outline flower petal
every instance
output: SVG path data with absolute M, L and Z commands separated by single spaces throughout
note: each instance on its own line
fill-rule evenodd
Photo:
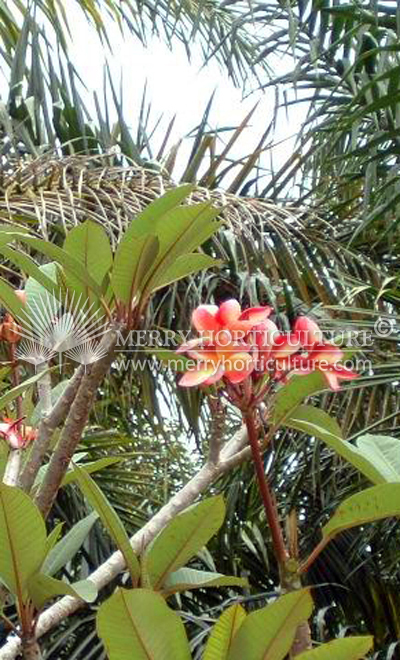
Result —
M 279 337 L 279 331 L 277 327 L 273 321 L 268 319 L 258 324 L 252 329 L 251 337 L 260 350 L 270 352 L 274 343 L 274 340 Z
M 261 306 L 259 307 L 255 307 L 249 308 L 243 311 L 238 319 L 241 321 L 251 321 L 255 325 L 264 321 L 268 318 L 272 311 L 272 307 L 266 306 Z
M 207 385 L 206 386 L 214 384 L 216 382 L 221 379 L 224 374 L 224 369 L 221 367 L 219 367 L 213 376 L 212 376 L 205 381 L 204 381 L 203 385 Z
M 319 327 L 317 323 L 305 316 L 299 316 L 294 324 L 293 331 L 298 337 L 300 341 L 303 346 L 310 346 L 315 343 L 322 342 L 323 337 L 322 332 Z
M 348 380 L 352 380 L 359 377 L 359 374 L 352 370 L 342 365 L 335 365 L 334 369 L 333 370 L 339 379 Z
M 234 323 L 238 320 L 241 313 L 241 308 L 239 303 L 236 299 L 232 299 L 224 302 L 220 305 L 219 310 L 216 317 L 221 326 L 229 328 Z
M 178 347 L 175 352 L 179 354 L 179 353 L 183 353 L 188 352 L 194 349 L 195 348 L 203 346 L 205 343 L 204 339 L 200 338 L 196 338 L 185 342 Z
M 273 353 L 276 358 L 284 358 L 289 356 L 298 351 L 301 347 L 300 339 L 297 334 L 291 333 L 293 334 L 285 334 L 277 336 L 274 340 Z
M 201 368 L 189 371 L 184 374 L 180 380 L 178 384 L 181 386 L 190 387 L 196 386 L 205 383 L 209 379 L 215 375 L 216 371 L 215 367 L 208 368 Z
M 244 352 L 240 353 L 232 354 L 224 360 L 223 359 L 224 375 L 231 383 L 239 383 L 248 377 L 254 371 L 254 363 L 252 357 L 249 353 Z
M 192 316 L 192 323 L 195 328 L 198 332 L 206 331 L 210 331 L 214 332 L 218 330 L 219 326 L 217 321 L 216 316 L 218 312 L 218 307 L 214 305 L 201 305 L 193 311 Z
M 204 350 L 193 351 L 189 351 L 188 354 L 190 357 L 200 362 L 204 368 L 214 367 L 219 363 L 220 357 L 218 353 L 214 350 L 208 350 L 204 349 Z
M 12 449 L 19 449 L 23 447 L 25 443 L 23 437 L 19 434 L 13 431 L 7 434 L 7 441 L 9 445 Z
M 325 379 L 330 389 L 334 391 L 338 391 L 340 390 L 340 386 L 337 375 L 334 371 L 322 371 L 323 376 Z
M 313 363 L 319 362 L 323 362 L 328 365 L 333 365 L 342 359 L 344 355 L 342 350 L 337 346 L 327 343 L 321 344 L 315 344 L 312 348 L 309 353 L 309 358 Z

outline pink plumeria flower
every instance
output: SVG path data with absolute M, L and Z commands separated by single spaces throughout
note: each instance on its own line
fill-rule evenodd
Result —
M 36 431 L 30 427 L 24 427 L 24 433 L 20 433 L 17 429 L 23 418 L 17 420 L 13 420 L 5 418 L 0 424 L 0 436 L 4 438 L 9 445 L 11 449 L 20 449 L 25 447 L 36 438 Z
M 186 353 L 196 360 L 195 369 L 186 372 L 179 382 L 181 386 L 210 385 L 225 377 L 230 383 L 240 383 L 248 377 L 254 369 L 253 358 L 249 351 L 250 347 L 246 341 L 248 334 L 254 326 L 267 319 L 271 311 L 271 307 L 260 307 L 250 308 L 242 312 L 240 305 L 237 300 L 228 300 L 219 306 L 213 305 L 202 305 L 195 309 L 192 315 L 192 323 L 195 328 L 202 335 L 199 339 L 192 340 L 182 345 L 177 352 Z

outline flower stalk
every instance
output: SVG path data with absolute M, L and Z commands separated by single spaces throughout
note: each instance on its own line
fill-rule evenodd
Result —
M 251 409 L 243 415 L 246 426 L 257 478 L 260 493 L 268 523 L 270 528 L 274 551 L 281 573 L 288 558 L 288 554 L 286 549 L 277 509 L 275 499 L 269 487 L 268 481 L 265 472 L 258 437 L 258 433 L 255 418 L 255 410 Z

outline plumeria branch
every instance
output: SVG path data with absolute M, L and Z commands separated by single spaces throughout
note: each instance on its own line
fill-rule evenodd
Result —
M 21 462 L 22 449 L 10 449 L 9 455 L 3 477 L 3 483 L 10 486 L 15 486 L 17 485 Z
M 50 442 L 55 430 L 64 420 L 74 400 L 84 373 L 83 367 L 79 367 L 75 372 L 65 390 L 46 416 L 46 413 L 39 424 L 37 437 L 32 446 L 28 459 L 25 464 L 19 479 L 18 485 L 27 492 L 31 490 L 38 472 L 43 462 L 45 456 L 49 448 Z M 46 405 L 45 410 L 48 410 Z
M 37 505 L 45 518 L 49 512 L 66 473 L 76 448 L 81 438 L 100 384 L 107 373 L 114 358 L 114 351 L 118 336 L 119 327 L 115 326 L 102 338 L 101 347 L 105 352 L 104 357 L 93 364 L 83 376 L 68 414 L 59 440 L 53 453 L 43 481 L 35 499 Z

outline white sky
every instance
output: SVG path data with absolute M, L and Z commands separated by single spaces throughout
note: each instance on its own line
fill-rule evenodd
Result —
M 176 40 L 172 53 L 160 39 L 152 38 L 146 50 L 133 35 L 127 34 L 124 40 L 116 25 L 112 25 L 110 30 L 113 53 L 106 55 L 118 90 L 122 70 L 123 77 L 124 113 L 127 124 L 136 127 L 144 85 L 147 79 L 147 97 L 152 103 L 152 125 L 156 122 L 160 114 L 164 115 L 161 126 L 165 129 L 173 115 L 177 115 L 170 146 L 196 126 L 200 121 L 207 102 L 213 91 L 217 89 L 210 120 L 211 127 L 237 126 L 259 99 L 260 103 L 248 129 L 233 153 L 242 156 L 253 151 L 257 143 L 273 117 L 274 92 L 271 88 L 265 94 L 259 91 L 242 100 L 242 90 L 234 87 L 223 70 L 214 62 L 210 62 L 206 68 L 202 68 L 202 59 L 194 53 L 193 61 L 189 63 L 183 46 Z M 101 95 L 105 54 L 94 29 L 90 27 L 81 14 L 76 11 L 76 19 L 72 11 L 70 21 L 73 28 L 72 57 L 89 91 L 97 90 Z M 297 107 L 288 120 L 283 109 L 280 114 L 275 134 L 268 142 L 283 142 L 273 149 L 275 170 L 282 166 L 293 150 L 295 135 L 306 110 L 302 114 Z M 189 139 L 178 164 L 183 166 L 193 143 Z M 291 68 L 292 64 L 288 58 L 279 63 L 279 67 Z M 269 166 L 269 154 L 262 161 L 265 168 Z M 223 134 L 225 140 L 231 134 Z M 162 127 L 159 134 L 161 139 L 163 132 Z

